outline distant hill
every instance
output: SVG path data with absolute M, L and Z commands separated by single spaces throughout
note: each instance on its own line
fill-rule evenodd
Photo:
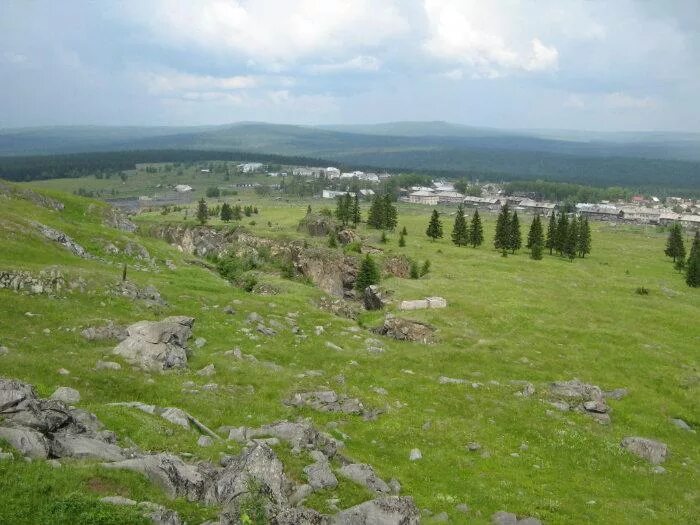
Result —
M 700 134 L 684 133 L 594 133 L 559 130 L 535 130 L 513 131 L 472 127 L 444 122 L 400 122 L 366 125 L 330 126 L 302 126 L 244 122 L 222 126 L 196 127 L 65 127 L 0 130 L 0 156 L 60 154 L 84 152 L 148 150 L 193 150 L 230 152 L 234 151 L 325 159 L 329 162 L 389 169 L 416 170 L 443 172 L 457 176 L 478 176 L 485 173 L 510 178 L 536 178 L 602 185 L 659 185 L 686 188 L 700 188 Z

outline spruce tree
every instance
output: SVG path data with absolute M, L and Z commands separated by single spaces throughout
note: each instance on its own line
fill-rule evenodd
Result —
M 401 231 L 401 234 L 404 236 L 408 235 L 407 234 L 407 230 L 405 226 L 404 226 Z
M 696 288 L 700 287 L 700 231 L 696 231 L 686 266 L 686 282 L 688 286 Z
M 347 226 L 347 225 L 351 218 L 351 196 L 347 193 L 338 197 L 337 198 L 337 204 L 335 214 L 336 218 L 340 221 L 343 226 Z
M 306 213 L 307 215 L 312 213 L 312 208 L 310 204 L 307 207 Z
M 432 213 L 430 221 L 426 231 L 426 235 L 433 241 L 438 238 L 442 238 L 443 234 L 442 225 L 440 220 L 438 211 L 435 208 Z
M 521 248 L 522 242 L 522 238 L 519 221 L 517 214 L 518 213 L 514 211 L 511 218 L 508 230 L 508 247 L 511 249 L 512 253 Z
M 352 222 L 355 227 L 361 222 L 361 215 L 359 203 L 359 199 L 357 194 L 355 194 L 353 200 L 351 216 Z
M 572 261 L 576 257 L 576 253 L 578 242 L 578 229 L 576 223 L 576 219 L 574 218 L 571 223 L 566 230 L 567 236 L 564 242 L 562 253 Z
M 475 248 L 483 243 L 484 237 L 483 233 L 483 229 L 478 211 L 479 210 L 475 210 L 472 218 L 471 223 L 469 230 L 470 244 Z
M 421 268 L 420 275 L 421 277 L 427 275 L 430 271 L 431 265 L 430 261 L 426 259 L 424 262 L 423 266 Z
M 458 246 L 466 246 L 469 242 L 469 233 L 464 213 L 463 206 L 460 204 L 457 211 L 451 237 L 453 243 Z
M 410 266 L 410 278 L 413 279 L 418 279 L 420 276 L 419 268 L 417 262 L 415 261 L 411 261 Z
M 223 222 L 229 222 L 233 217 L 233 211 L 231 207 L 228 203 L 224 202 L 221 207 L 220 213 L 220 217 Z
M 527 245 L 526 247 L 531 250 L 531 258 L 537 260 L 542 259 L 542 254 L 544 242 L 544 238 L 542 224 L 540 215 L 536 215 L 532 222 L 528 235 Z
M 556 235 L 557 231 L 556 214 L 552 209 L 549 220 L 548 227 L 546 235 L 546 239 L 544 245 L 545 248 L 549 249 L 550 255 L 552 254 L 554 248 L 556 248 Z
M 685 248 L 683 240 L 682 228 L 679 223 L 674 223 L 669 234 L 665 251 L 666 256 L 672 257 L 674 264 L 679 259 L 685 259 Z
M 565 247 L 567 240 L 569 237 L 569 227 L 568 218 L 566 213 L 562 211 L 560 214 L 557 224 L 555 246 L 556 251 L 561 255 L 565 255 Z
M 578 227 L 577 250 L 579 257 L 583 258 L 585 255 L 590 254 L 591 246 L 591 232 L 589 223 L 587 218 L 579 215 L 578 223 Z
M 364 259 L 363 259 L 356 279 L 355 286 L 356 290 L 363 292 L 367 286 L 379 283 L 380 279 L 380 272 L 375 262 L 368 253 Z
M 368 213 L 367 224 L 372 227 L 376 229 L 382 229 L 383 223 L 383 209 L 381 200 L 378 194 L 373 197 L 372 203 L 370 209 Z
M 399 247 L 406 247 L 405 236 L 402 231 L 399 237 L 398 244 Z
M 209 216 L 208 212 L 208 208 L 205 200 L 203 198 L 199 200 L 196 215 L 197 219 L 201 224 L 205 224 L 207 221 Z
M 386 193 L 382 199 L 382 205 L 383 225 L 382 227 L 390 230 L 394 230 L 397 224 L 397 209 L 392 203 L 390 194 Z
M 242 213 L 241 206 L 239 205 L 235 205 L 233 209 L 233 219 L 236 220 L 241 220 L 242 218 Z
M 510 246 L 509 240 L 510 220 L 510 214 L 507 202 L 502 208 L 497 219 L 495 236 L 494 239 L 494 247 L 498 250 L 507 250 Z

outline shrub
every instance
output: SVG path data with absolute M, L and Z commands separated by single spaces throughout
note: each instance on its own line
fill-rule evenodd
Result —
M 430 272 L 431 264 L 429 260 L 426 260 L 423 265 L 421 269 L 420 274 L 421 277 L 426 275 Z
M 346 253 L 361 253 L 361 244 L 359 241 L 355 241 L 350 243 L 346 245 L 344 249 Z
M 420 277 L 420 273 L 419 268 L 417 262 L 413 261 L 411 261 L 410 266 L 410 278 L 413 279 L 417 279 Z
M 649 295 L 650 291 L 646 287 L 642 286 L 636 288 L 635 293 L 639 295 Z
M 209 198 L 216 198 L 220 197 L 221 193 L 218 187 L 208 187 L 206 191 L 206 197 Z

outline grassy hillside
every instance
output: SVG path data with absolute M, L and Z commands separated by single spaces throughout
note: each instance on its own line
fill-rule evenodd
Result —
M 253 426 L 302 415 L 345 440 L 347 456 L 372 464 L 383 479 L 396 478 L 421 509 L 448 513 L 451 523 L 488 523 L 492 513 L 501 509 L 541 518 L 546 523 L 692 523 L 699 511 L 700 447 L 697 435 L 672 426 L 669 418 L 680 417 L 696 428 L 700 425 L 700 354 L 700 293 L 687 287 L 663 255 L 665 233 L 650 229 L 593 224 L 593 255 L 573 263 L 551 256 L 534 262 L 523 253 L 505 258 L 490 248 L 495 218 L 485 217 L 486 245 L 478 249 L 456 248 L 447 239 L 431 243 L 424 234 L 430 210 L 419 206 L 399 206 L 399 226 L 408 228 L 407 247 L 399 249 L 395 233 L 381 246 L 377 232 L 359 228 L 367 243 L 384 249 L 384 255 L 401 252 L 419 261 L 430 259 L 433 270 L 420 280 L 385 278 L 381 284 L 398 300 L 437 295 L 447 298 L 448 308 L 400 314 L 436 326 L 438 342 L 430 346 L 382 338 L 383 354 L 366 351 L 367 328 L 381 324 L 382 313 L 365 312 L 356 322 L 332 316 L 313 305 L 323 294 L 314 286 L 270 272 L 260 277 L 282 292 L 274 296 L 251 295 L 235 287 L 160 240 L 125 233 L 103 226 L 103 203 L 50 192 L 67 205 L 63 211 L 52 211 L 19 199 L 0 198 L 0 269 L 39 270 L 53 265 L 72 279 L 84 278 L 87 287 L 58 298 L 0 290 L 0 342 L 10 353 L 0 357 L 1 374 L 35 384 L 41 395 L 50 395 L 57 386 L 70 386 L 82 392 L 81 407 L 96 413 L 124 444 L 132 442 L 142 448 L 192 454 L 194 458 L 217 460 L 220 453 L 239 450 L 233 441 L 198 448 L 198 435 L 150 415 L 106 403 L 133 400 L 185 409 L 209 426 Z M 0 502 L 0 523 L 133 523 L 137 519 L 125 509 L 96 504 L 98 496 L 117 494 L 160 502 L 178 510 L 192 524 L 214 516 L 214 510 L 182 501 L 172 502 L 137 474 L 119 473 L 81 462 L 69 462 L 59 469 L 17 460 L 0 462 Z M 206 345 L 193 351 L 188 370 L 150 375 L 123 365 L 121 370 L 94 371 L 97 359 L 120 360 L 109 354 L 114 344 L 84 341 L 79 330 L 111 320 L 123 324 L 170 315 L 196 316 L 194 336 L 206 338 Z M 626 387 L 628 395 L 610 403 L 612 424 L 604 427 L 586 414 L 556 411 L 549 403 L 548 383 L 576 378 L 608 390 Z M 310 245 L 326 243 L 295 231 L 308 201 L 272 201 L 244 193 L 230 200 L 259 207 L 259 216 L 244 219 L 243 226 L 256 235 L 281 239 L 304 238 Z M 287 407 L 280 401 L 292 392 L 327 387 L 360 398 L 367 406 L 386 409 L 375 421 Z M 619 440 L 633 434 L 667 442 L 670 452 L 663 474 L 655 473 L 647 462 L 620 449 Z M 169 305 L 155 308 L 105 292 L 119 278 L 123 261 L 129 263 L 129 279 L 141 286 L 155 285 Z M 252 339 L 242 330 L 251 311 L 273 320 L 295 312 L 306 340 L 281 329 L 277 336 Z M 366 491 L 343 479 L 337 489 L 315 493 L 305 504 L 328 512 L 328 498 L 338 497 L 341 509 L 368 498 Z M 38 235 L 33 220 L 64 231 L 102 260 L 83 260 Z M 105 243 L 123 244 L 130 240 L 146 247 L 156 265 L 150 267 L 129 256 L 108 254 Z M 291 477 L 300 481 L 309 458 L 293 456 L 285 445 L 275 447 Z M 182 213 L 140 215 L 141 226 L 182 220 Z M 186 393 L 183 383 L 219 383 L 218 392 Z M 222 353 L 237 346 L 260 361 L 233 361 Z M 512 381 L 531 381 L 537 391 L 529 398 L 515 395 L 523 388 Z M 195 372 L 213 362 L 217 371 L 212 378 L 199 377 Z M 465 384 L 439 384 L 439 376 L 466 379 Z M 420 448 L 423 459 L 409 462 L 410 449 Z M 272 374 L 261 362 L 273 362 L 283 367 Z M 648 297 L 634 294 L 638 285 L 650 289 Z M 467 515 L 454 509 L 460 502 L 470 506 Z M 234 305 L 235 315 L 224 314 L 225 305 Z M 309 202 L 316 211 L 329 201 Z M 479 451 L 467 450 L 470 442 L 479 442 Z M 328 348 L 326 341 L 342 347 L 342 352 Z M 308 370 L 322 370 L 322 376 L 303 374 Z M 168 269 L 164 259 L 172 260 L 177 269 Z M 451 229 L 445 216 L 446 237 Z

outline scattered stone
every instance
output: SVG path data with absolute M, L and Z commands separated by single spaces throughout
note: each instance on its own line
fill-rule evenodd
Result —
M 54 399 L 70 405 L 78 403 L 81 399 L 80 394 L 77 390 L 69 387 L 58 387 L 54 392 L 51 397 L 51 399 Z
M 384 324 L 380 327 L 374 330 L 378 334 L 387 336 L 399 340 L 420 342 L 425 344 L 434 342 L 434 335 L 435 329 L 428 324 L 396 317 L 389 314 L 385 317 Z
M 199 437 L 197 442 L 198 446 L 203 447 L 208 447 L 212 445 L 213 443 L 213 439 L 209 436 L 203 435 Z
M 294 491 L 289 497 L 289 502 L 291 506 L 296 506 L 303 502 L 307 498 L 314 492 L 314 488 L 308 484 L 304 484 L 297 487 Z M 292 522 L 289 524 L 292 525 Z
M 8 348 L 4 346 L 0 346 L 0 357 L 3 356 L 4 356 L 9 354 L 9 350 Z
M 195 339 L 195 343 L 194 343 L 196 348 L 202 348 L 206 343 L 207 342 L 205 338 L 199 337 Z
M 466 383 L 466 380 L 462 379 L 452 378 L 444 376 L 440 376 L 438 379 L 438 383 L 441 384 L 461 384 Z
M 65 376 L 70 375 L 70 371 L 64 368 L 59 368 L 57 372 L 59 375 L 63 375 Z
M 441 297 L 426 297 L 425 299 L 419 300 L 410 300 L 399 302 L 399 310 L 405 311 L 409 311 L 423 309 L 434 309 L 445 308 L 447 304 L 446 300 Z
M 410 272 L 411 262 L 409 258 L 404 255 L 399 255 L 397 256 L 390 256 L 385 259 L 384 266 L 384 270 L 386 273 L 399 278 L 410 278 Z
M 98 360 L 95 366 L 96 371 L 97 370 L 119 370 L 121 369 L 121 365 L 119 363 L 110 361 L 106 361 Z
M 214 364 L 210 364 L 197 371 L 197 375 L 204 377 L 210 377 L 214 375 L 215 375 L 216 371 Z
M 140 300 L 150 307 L 162 306 L 166 306 L 167 304 L 155 287 L 151 285 L 141 288 L 134 283 L 128 280 L 124 281 L 121 281 L 112 287 L 112 293 L 115 295 L 125 297 L 134 300 Z
M 324 456 L 323 459 L 305 467 L 304 472 L 307 476 L 309 485 L 315 490 L 319 490 L 327 488 L 333 488 L 337 486 L 338 482 L 330 467 L 329 463 Z
M 36 223 L 36 225 L 43 236 L 52 241 L 56 242 L 73 253 L 75 255 L 82 258 L 92 258 L 92 256 L 80 245 L 74 241 L 71 237 L 60 231 L 41 224 Z
M 292 397 L 285 400 L 285 404 L 297 407 L 306 406 L 322 412 L 338 412 L 358 415 L 364 413 L 364 408 L 362 402 L 356 398 L 350 398 L 345 395 L 339 395 L 335 392 L 331 390 L 322 390 L 324 391 L 303 392 L 294 394 Z
M 467 445 L 468 450 L 474 452 L 472 451 L 477 451 L 481 449 L 481 445 L 479 443 L 475 442 L 469 442 Z
M 672 418 L 671 421 L 676 427 L 689 432 L 695 433 L 695 430 L 682 419 L 678 418 Z
M 168 259 L 167 258 L 164 262 L 165 266 L 170 270 L 173 271 L 177 270 L 177 267 L 172 260 Z
M 449 520 L 449 515 L 445 512 L 444 511 L 434 516 L 432 521 L 435 522 L 448 522 Z
M 325 344 L 326 348 L 328 348 L 335 351 L 344 351 L 342 350 L 344 349 L 330 341 L 326 341 Z
M 410 450 L 409 459 L 411 461 L 416 461 L 422 459 L 422 454 L 420 450 L 416 448 Z
M 459 512 L 464 514 L 468 514 L 470 512 L 470 508 L 467 504 L 463 503 L 462 503 L 455 505 L 455 510 Z
M 191 335 L 194 318 L 183 316 L 166 317 L 163 321 L 141 321 L 131 325 L 127 329 L 129 337 L 123 341 L 113 350 L 114 354 L 122 357 L 130 363 L 145 370 L 163 371 L 172 368 L 184 368 L 187 364 L 187 353 L 186 344 Z
M 314 331 L 315 329 L 315 335 L 318 336 L 319 336 L 325 332 L 324 327 L 322 326 L 315 326 Z
M 636 455 L 645 459 L 655 465 L 665 462 L 668 452 L 667 446 L 665 443 L 646 438 L 633 436 L 622 438 L 621 447 Z
M 491 519 L 492 525 L 543 525 L 539 519 L 532 517 L 527 517 L 519 519 L 517 517 L 515 514 L 503 511 L 499 511 L 492 515 Z
M 356 306 L 352 303 L 339 298 L 333 298 L 324 296 L 319 300 L 318 305 L 319 308 L 332 314 L 339 317 L 355 320 L 358 318 L 359 312 Z
M 138 503 L 134 500 L 120 496 L 106 496 L 108 497 L 103 497 L 99 499 L 100 502 L 109 504 L 113 505 L 124 506 L 134 506 Z
M 236 313 L 236 311 L 232 306 L 228 305 L 223 308 L 223 313 L 230 315 L 232 315 Z
M 666 469 L 663 466 L 657 465 L 652 468 L 652 472 L 656 474 L 664 474 L 666 473 Z
M 355 242 L 360 242 L 361 240 L 358 234 L 353 230 L 345 228 L 347 229 L 340 230 L 337 234 L 337 239 L 342 245 L 346 245 Z
M 264 319 L 256 312 L 251 312 L 247 317 L 246 319 L 248 323 L 260 323 L 264 322 Z
M 389 496 L 382 498 L 368 501 L 345 510 L 335 515 L 332 519 L 332 525 L 382 524 L 391 525 L 418 525 L 420 522 L 420 514 L 412 498 L 404 496 Z
M 535 389 L 532 383 L 526 383 L 523 388 L 521 392 L 523 397 L 529 397 L 531 396 L 535 393 Z
M 267 336 L 271 337 L 277 335 L 276 331 L 271 328 L 267 327 L 261 323 L 257 325 L 256 330 L 260 333 Z
M 347 465 L 342 466 L 339 471 L 341 475 L 369 489 L 379 493 L 389 493 L 390 489 L 386 482 L 377 476 L 371 466 L 367 464 L 360 464 L 352 463 Z
M 391 478 L 388 483 L 391 493 L 395 495 L 399 495 L 401 491 L 401 485 L 399 481 L 394 478 Z

